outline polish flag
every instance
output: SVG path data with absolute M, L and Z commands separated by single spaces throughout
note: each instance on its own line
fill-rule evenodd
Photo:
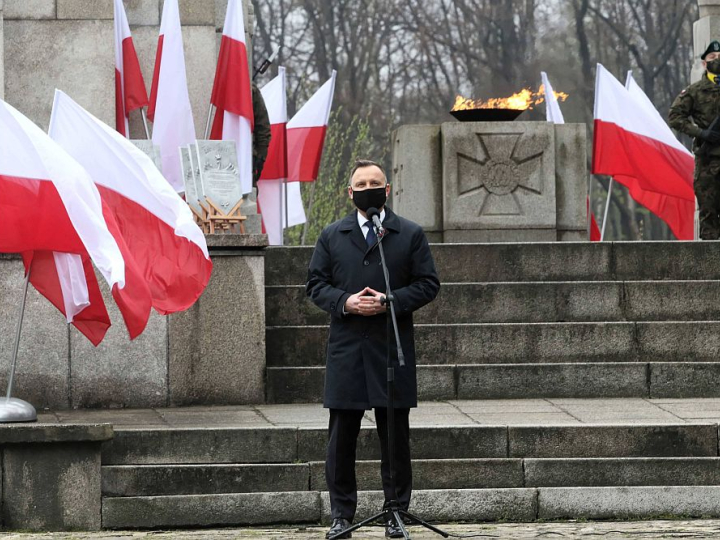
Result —
M 179 192 L 185 191 L 181 170 L 178 149 L 191 143 L 196 140 L 194 123 L 188 90 L 178 0 L 165 0 L 163 10 L 148 116 L 153 123 L 153 143 L 161 147 L 162 167 L 165 176 L 175 190 Z
M 287 125 L 288 171 L 288 181 L 313 181 L 317 179 L 321 160 L 323 147 L 333 99 L 336 74 L 334 69 L 331 78 L 317 91 L 295 115 Z
M 141 334 L 147 324 L 151 307 L 150 293 L 144 280 L 131 261 L 126 260 L 127 246 L 117 240 L 120 235 L 118 226 L 84 168 L 32 122 L 0 99 L 0 252 L 21 252 L 27 270 L 32 262 L 30 280 L 34 287 L 45 296 L 95 345 L 101 342 L 110 323 L 90 260 L 95 264 L 109 285 L 127 326 L 131 339 Z
M 241 185 L 243 194 L 251 192 L 253 176 L 252 149 L 252 133 L 254 126 L 254 117 L 252 103 L 252 93 L 246 45 L 242 0 L 229 0 L 228 3 L 211 101 L 216 108 L 216 111 L 210 136 L 212 140 L 231 140 L 236 142 Z
M 147 155 L 84 109 L 61 91 L 56 91 L 50 126 L 50 136 L 88 172 L 120 227 L 122 235 L 150 289 L 153 307 L 163 315 L 188 309 L 199 297 L 208 283 L 212 268 L 204 235 L 195 223 L 188 205 L 177 195 Z
M 693 189 L 693 176 L 694 162 L 692 154 L 680 143 L 644 93 L 633 81 L 629 81 L 629 88 L 625 88 L 599 63 L 597 68 L 593 156 L 593 173 L 609 175 L 628 188 L 630 195 L 638 202 L 666 222 L 676 237 L 681 240 L 692 240 L 694 236 L 695 195 Z
M 133 111 L 149 105 L 145 86 L 122 0 L 114 0 L 115 61 L 116 68 L 115 79 L 116 101 L 116 130 L 129 139 L 129 114 Z
M 546 121 L 556 124 L 565 124 L 564 118 L 552 86 L 546 72 L 542 71 L 541 76 L 546 106 Z M 590 220 L 590 229 L 589 233 L 590 241 L 600 241 L 601 237 L 600 231 L 595 217 L 590 208 L 589 195 L 586 199 L 587 214 Z
M 287 183 L 287 151 L 286 136 L 287 114 L 285 67 L 279 67 L 277 76 L 260 90 L 267 108 L 271 129 L 271 140 L 266 161 L 258 185 L 258 208 L 262 215 L 263 232 L 267 234 L 270 245 L 283 245 L 283 229 L 306 222 L 299 182 Z

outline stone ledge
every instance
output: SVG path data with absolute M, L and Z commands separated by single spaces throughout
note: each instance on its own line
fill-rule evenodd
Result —
M 110 20 L 114 18 L 113 2 L 110 0 L 57 0 L 57 19 L 87 20 Z
M 112 439 L 114 432 L 112 424 L 14 424 L 0 425 L 0 445 L 7 444 L 34 443 L 88 442 L 102 442 Z
M 210 234 L 205 236 L 207 244 L 210 251 L 221 250 L 235 250 L 264 248 L 269 245 L 267 235 L 263 234 Z
M 4 17 L 6 20 L 17 19 L 29 19 L 33 20 L 44 19 L 56 19 L 56 0 L 6 0 L 4 8 Z

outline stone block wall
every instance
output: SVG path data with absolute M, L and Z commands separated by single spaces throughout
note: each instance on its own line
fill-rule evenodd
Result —
M 264 253 L 267 237 L 250 235 L 240 236 L 228 235 L 224 238 L 208 237 L 214 268 L 210 283 L 201 298 L 188 311 L 164 317 L 153 312 L 144 334 L 131 342 L 119 311 L 103 278 L 98 278 L 112 324 L 103 342 L 96 348 L 81 334 L 43 297 L 30 286 L 21 339 L 14 396 L 30 402 L 39 409 L 98 408 L 140 408 L 202 404 L 206 405 L 264 403 L 265 339 Z M 23 285 L 23 266 L 18 256 L 0 254 L 0 389 L 5 390 Z
M 423 226 L 430 241 L 456 243 L 472 242 L 557 241 L 581 241 L 587 238 L 586 198 L 587 194 L 586 131 L 584 124 L 555 125 L 543 122 L 453 122 L 440 125 L 404 125 L 393 134 L 393 206 L 398 213 L 411 217 Z
M 693 66 L 691 74 L 691 82 L 697 82 L 702 76 L 704 71 L 701 63 L 700 56 L 707 48 L 710 42 L 714 40 L 720 40 L 720 0 L 698 0 L 699 12 L 699 20 L 694 23 L 693 28 L 693 47 L 694 51 Z
M 0 0 L 0 95 L 43 128 L 48 126 L 55 87 L 63 90 L 101 120 L 114 127 L 114 67 L 113 0 L 4 0 Z M 224 20 L 227 0 L 179 0 L 189 88 L 197 135 L 202 138 L 206 124 L 217 59 L 218 46 Z M 149 95 L 152 80 L 163 0 L 123 0 Z M 131 137 L 146 138 L 139 112 L 131 115 Z M 247 33 L 252 37 L 253 11 L 245 1 Z M 252 48 L 248 47 L 250 58 Z

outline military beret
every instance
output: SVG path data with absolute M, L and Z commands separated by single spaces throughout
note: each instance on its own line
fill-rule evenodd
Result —
M 704 53 L 700 56 L 703 61 L 707 55 L 714 52 L 720 52 L 720 44 L 717 40 L 713 40 L 708 46 Z

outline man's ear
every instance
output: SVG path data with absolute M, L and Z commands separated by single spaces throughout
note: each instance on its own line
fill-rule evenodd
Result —
M 352 199 L 352 187 L 350 186 L 349 185 L 347 189 L 349 198 Z

